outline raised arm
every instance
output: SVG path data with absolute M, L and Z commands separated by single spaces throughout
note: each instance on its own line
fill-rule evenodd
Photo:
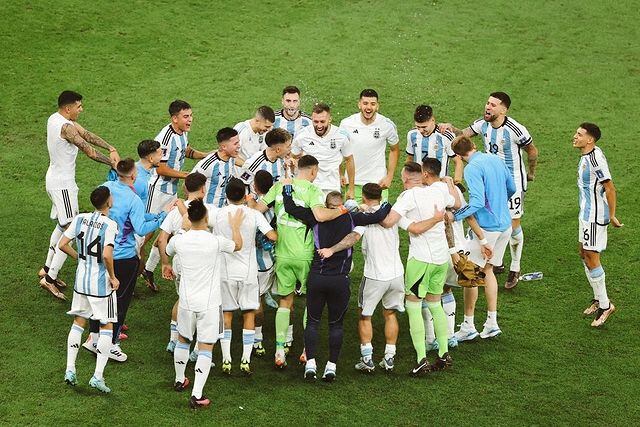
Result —
M 282 191 L 284 208 L 287 213 L 302 222 L 307 226 L 312 227 L 319 222 L 316 218 L 312 209 L 296 205 L 291 195 L 293 190 L 291 185 L 284 185 Z
M 61 137 L 78 148 L 85 153 L 88 157 L 97 162 L 103 163 L 110 166 L 115 167 L 117 163 L 94 148 L 82 137 L 75 126 L 67 122 L 62 128 L 61 133 Z
M 388 215 L 391 210 L 391 205 L 385 202 L 381 206 L 376 212 L 359 212 L 350 214 L 355 225 L 358 226 L 363 226 L 378 223 L 384 220 Z

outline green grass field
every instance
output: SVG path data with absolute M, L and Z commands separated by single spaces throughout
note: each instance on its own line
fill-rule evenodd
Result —
M 155 2 L 15 1 L 4 4 L 0 76 L 2 81 L 0 175 L 3 181 L 0 208 L 0 308 L 0 424 L 136 424 L 159 425 L 200 424 L 419 425 L 639 424 L 638 291 L 636 278 L 639 271 L 637 192 L 635 124 L 640 106 L 640 39 L 635 2 L 562 1 L 494 2 L 437 1 L 373 2 Z M 536 180 L 530 187 L 523 224 L 525 232 L 523 271 L 544 271 L 544 281 L 520 284 L 515 292 L 499 294 L 499 318 L 504 334 L 495 340 L 462 345 L 452 352 L 455 369 L 417 380 L 407 377 L 414 360 L 406 316 L 402 316 L 395 374 L 362 376 L 352 368 L 359 354 L 355 297 L 345 322 L 346 334 L 336 384 L 304 384 L 301 369 L 292 365 L 283 373 L 271 369 L 271 357 L 256 361 L 253 378 L 226 378 L 213 369 L 204 392 L 214 401 L 210 410 L 188 411 L 186 394 L 174 393 L 172 358 L 163 350 L 168 336 L 169 311 L 175 297 L 172 284 L 162 281 L 160 294 L 152 294 L 140 281 L 129 315 L 130 339 L 122 345 L 130 359 L 124 364 L 108 363 L 105 376 L 114 393 L 103 397 L 87 386 L 95 360 L 83 351 L 78 359 L 79 387 L 69 388 L 63 382 L 66 339 L 71 320 L 65 313 L 70 303 L 58 302 L 38 287 L 36 273 L 43 261 L 53 223 L 48 219 L 50 203 L 43 186 L 47 166 L 46 123 L 61 89 L 75 89 L 85 96 L 80 123 L 133 157 L 138 141 L 154 136 L 167 121 L 168 102 L 178 97 L 188 100 L 195 110 L 190 144 L 204 150 L 213 150 L 215 130 L 249 118 L 256 106 L 266 103 L 278 108 L 281 87 L 294 83 L 302 89 L 304 108 L 321 99 L 333 105 L 335 122 L 356 111 L 357 94 L 367 86 L 379 90 L 382 112 L 397 123 L 403 147 L 415 104 L 431 103 L 439 120 L 465 125 L 480 116 L 489 91 L 504 90 L 514 99 L 510 114 L 528 127 L 541 153 Z M 578 123 L 587 120 L 601 124 L 602 142 L 618 191 L 618 216 L 627 226 L 609 232 L 609 247 L 603 257 L 610 297 L 620 309 L 601 330 L 593 330 L 580 314 L 592 296 L 576 251 L 577 207 L 576 170 L 579 155 L 570 142 Z M 79 155 L 77 170 L 81 210 L 89 210 L 88 192 L 104 180 L 106 168 Z M 381 314 L 376 313 L 374 340 L 378 360 L 384 345 Z M 273 311 L 268 311 L 265 332 L 269 355 L 273 350 Z M 357 255 L 352 279 L 354 296 L 361 276 L 362 257 Z M 60 277 L 71 283 L 76 265 L 68 261 Z M 326 360 L 326 328 L 323 324 L 320 364 Z M 475 322 L 482 327 L 484 302 L 481 296 Z M 297 327 L 294 353 L 301 351 L 301 327 Z M 394 183 L 393 199 L 400 189 L 399 178 Z M 462 295 L 457 292 L 460 322 Z M 239 358 L 238 341 L 232 351 Z

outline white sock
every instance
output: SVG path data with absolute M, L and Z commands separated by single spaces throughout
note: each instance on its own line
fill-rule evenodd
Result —
M 58 273 L 62 268 L 67 258 L 67 254 L 58 248 L 56 242 L 55 252 L 52 258 L 51 262 L 48 266 L 50 270 L 46 273 L 53 279 L 57 279 Z
M 326 364 L 325 369 L 325 374 L 327 371 L 331 371 L 336 372 L 337 367 L 335 363 L 333 362 L 328 361 Z
M 602 309 L 608 309 L 610 306 L 610 302 L 607 293 L 605 281 L 606 276 L 603 268 L 600 266 L 590 271 L 590 275 L 593 286 L 596 290 L 597 299 L 599 302 L 599 307 Z
M 511 232 L 510 243 L 511 262 L 510 271 L 520 272 L 520 262 L 522 254 L 524 238 L 523 232 L 520 226 Z
M 98 341 L 99 337 L 99 332 L 90 332 L 91 342 L 93 346 L 97 346 Z
M 487 318 L 486 323 L 490 325 L 497 325 L 497 312 L 495 311 L 487 311 Z
M 99 336 L 97 344 L 97 352 L 96 365 L 94 375 L 98 380 L 103 379 L 104 370 L 108 360 L 110 351 L 113 345 L 112 342 L 113 335 L 113 331 L 109 330 L 101 330 Z
M 183 383 L 185 379 L 185 372 L 187 364 L 189 358 L 190 348 L 190 343 L 184 343 L 179 341 L 176 346 L 174 352 L 174 367 L 176 375 L 175 382 Z
M 315 358 L 307 360 L 305 367 L 307 369 L 317 369 L 316 362 Z
M 156 246 L 152 246 L 148 257 L 145 266 L 145 270 L 153 272 L 156 268 L 158 264 L 160 261 L 160 257 L 159 250 Z
M 425 301 L 422 301 L 422 314 L 424 322 L 426 339 L 426 343 L 432 343 L 435 339 L 435 334 L 433 324 L 433 319 L 430 311 L 427 306 Z
M 262 326 L 257 326 L 255 327 L 254 344 L 262 343 L 261 342 L 263 341 Z
M 242 333 L 243 343 L 243 350 L 241 362 L 250 362 L 255 336 L 255 330 L 243 329 Z
M 50 237 L 49 247 L 47 252 L 47 256 L 45 266 L 50 267 L 55 253 L 55 249 L 58 243 L 64 232 L 60 226 L 57 223 Z
M 195 375 L 194 383 L 192 391 L 192 396 L 194 396 L 198 399 L 202 397 L 203 389 L 208 377 L 210 371 L 212 359 L 212 352 L 208 351 L 200 350 L 198 354 L 198 358 L 195 365 L 194 369 Z
M 371 360 L 373 355 L 373 347 L 371 343 L 364 343 L 366 344 L 361 344 L 360 347 L 362 358 L 365 362 L 367 362 Z
M 72 326 L 68 335 L 67 346 L 67 365 L 66 370 L 76 372 L 75 364 L 77 357 L 78 352 L 80 347 L 82 336 L 84 329 L 74 323 Z
M 286 342 L 289 346 L 293 341 L 293 324 L 289 324 L 287 331 Z
M 589 283 L 592 288 L 593 294 L 593 298 L 594 300 L 598 300 L 598 290 L 596 284 L 592 278 L 591 277 L 590 271 L 586 265 L 587 264 L 583 264 L 586 276 Z
M 445 314 L 447 317 L 447 323 L 449 335 L 449 338 L 453 337 L 455 332 L 455 321 L 456 305 L 456 301 L 454 296 L 452 292 L 449 292 L 442 295 L 442 304 Z
M 385 358 L 388 358 L 395 357 L 396 351 L 396 345 L 392 344 L 386 344 L 385 347 Z
M 223 361 L 232 361 L 231 355 L 230 348 L 232 336 L 232 329 L 224 329 L 224 335 L 220 342 L 221 349 L 222 353 L 222 357 Z
M 177 341 L 178 339 L 178 334 L 179 336 L 177 329 L 177 321 L 172 320 L 170 323 L 170 341 Z
M 475 331 L 474 316 L 472 315 L 470 316 L 464 315 L 464 324 L 467 324 L 462 326 L 464 326 L 469 329 L 474 329 Z

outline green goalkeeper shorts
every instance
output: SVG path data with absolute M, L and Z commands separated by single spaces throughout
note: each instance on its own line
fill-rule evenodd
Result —
M 286 296 L 292 293 L 296 290 L 296 284 L 300 283 L 301 287 L 298 293 L 305 294 L 306 292 L 306 284 L 311 265 L 312 260 L 303 260 L 280 258 L 276 258 L 275 271 L 277 283 L 277 293 L 281 296 Z
M 427 293 L 437 295 L 442 294 L 444 285 L 448 270 L 448 263 L 440 264 L 432 264 L 419 261 L 413 258 L 407 261 L 405 273 L 405 294 L 409 295 L 412 294 L 422 299 Z

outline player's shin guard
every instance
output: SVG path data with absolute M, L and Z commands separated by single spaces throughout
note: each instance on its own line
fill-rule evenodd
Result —
M 156 268 L 158 264 L 160 261 L 160 257 L 159 250 L 156 246 L 152 246 L 148 257 L 145 266 L 145 270 L 153 272 Z
M 232 329 L 224 329 L 224 333 L 223 337 L 220 341 L 222 356 L 223 361 L 232 361 L 230 348 L 232 337 Z
M 442 295 L 442 306 L 446 316 L 448 329 L 449 338 L 453 337 L 455 332 L 455 321 L 456 305 L 456 301 L 454 296 L 452 292 L 449 292 Z
M 510 239 L 510 244 L 511 262 L 510 271 L 520 272 L 520 262 L 522 254 L 524 238 L 523 232 L 520 226 L 513 230 Z
M 444 310 L 440 302 L 427 302 L 428 307 L 432 315 L 436 339 L 438 343 L 438 348 L 439 356 L 441 356 L 448 352 L 448 335 L 447 318 Z
M 46 267 L 50 267 L 54 257 L 57 245 L 64 232 L 63 228 L 57 223 L 50 237 L 49 247 L 45 264 Z
M 94 375 L 95 378 L 100 380 L 103 379 L 104 370 L 107 362 L 109 358 L 110 351 L 112 347 L 113 330 L 101 329 L 97 345 L 97 352 L 96 365 Z
M 208 377 L 210 371 L 212 358 L 212 351 L 207 351 L 199 350 L 198 357 L 194 368 L 195 376 L 193 388 L 192 392 L 192 396 L 194 396 L 198 399 L 202 397 L 203 389 Z
M 241 361 L 246 362 L 250 362 L 251 355 L 253 347 L 255 335 L 255 331 L 253 330 L 243 329 L 243 350 L 242 357 Z
M 601 265 L 589 271 L 589 275 L 596 291 L 596 298 L 599 302 L 599 307 L 603 309 L 608 309 L 610 305 L 609 299 L 607 293 L 605 281 L 605 272 Z
M 421 304 L 422 315 L 424 324 L 425 336 L 426 342 L 431 343 L 435 340 L 435 336 L 434 332 L 432 316 L 428 308 L 426 301 L 422 301 Z
M 416 349 L 417 361 L 419 362 L 426 357 L 425 334 L 425 325 L 422 314 L 422 303 L 419 301 L 410 301 L 408 300 L 404 303 L 409 320 L 410 333 L 415 351 Z
M 290 321 L 290 309 L 281 307 L 277 309 L 275 320 L 275 327 L 276 349 L 283 349 L 286 342 L 287 331 Z
M 80 347 L 82 336 L 84 329 L 77 324 L 73 323 L 73 324 L 68 335 L 67 344 L 67 365 L 66 370 L 76 372 L 75 364 L 77 357 L 78 352 Z
M 175 382 L 179 383 L 183 383 L 185 379 L 185 372 L 188 360 L 189 359 L 190 343 L 178 342 L 175 348 L 174 353 L 174 367 L 176 375 Z

